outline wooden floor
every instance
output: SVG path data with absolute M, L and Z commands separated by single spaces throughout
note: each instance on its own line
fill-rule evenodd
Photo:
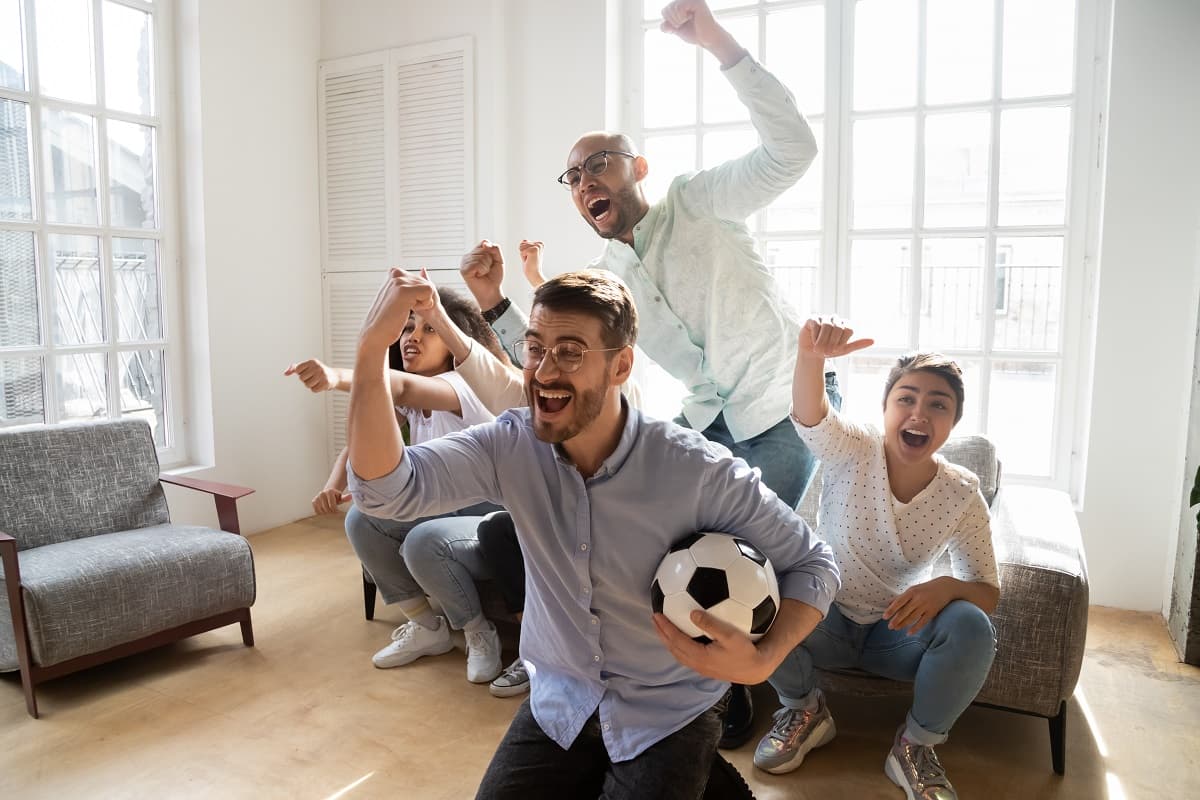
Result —
M 0 798 L 169 797 L 244 798 L 469 798 L 520 700 L 492 698 L 485 687 L 466 683 L 464 655 L 458 650 L 394 670 L 375 670 L 369 658 L 403 617 L 383 605 L 374 623 L 363 620 L 358 566 L 335 517 L 292 524 L 251 538 L 259 581 L 254 617 L 257 647 L 243 648 L 237 625 L 47 684 L 39 692 L 41 720 L 27 717 L 19 683 L 12 674 L 0 679 Z M 1178 665 L 1160 617 L 1093 607 L 1082 680 L 1069 710 L 1066 778 L 1051 771 L 1046 721 L 993 710 L 970 708 L 939 752 L 962 798 L 1200 798 L 1200 669 Z M 906 702 L 832 697 L 839 736 L 789 776 L 769 776 L 751 767 L 752 743 L 729 755 L 761 798 L 902 798 L 882 773 L 882 763 Z M 758 727 L 765 732 L 774 706 L 769 687 L 757 687 Z

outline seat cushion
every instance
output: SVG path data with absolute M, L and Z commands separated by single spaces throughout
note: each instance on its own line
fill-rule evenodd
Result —
M 20 552 L 19 563 L 34 664 L 47 666 L 124 643 L 203 618 L 253 605 L 255 597 L 255 580 L 251 550 L 244 537 L 203 527 L 166 524 L 52 544 Z M 0 671 L 18 669 L 10 612 L 6 595 L 0 597 Z

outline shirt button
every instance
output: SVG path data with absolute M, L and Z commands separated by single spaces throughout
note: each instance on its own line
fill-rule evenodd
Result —
M 593 616 L 590 621 L 592 625 L 598 625 L 599 622 L 598 618 Z
M 654 298 L 654 302 L 661 302 L 661 296 L 655 296 Z
M 600 656 L 598 655 L 594 655 L 593 657 L 593 661 L 595 662 L 599 662 L 600 660 Z
M 603 730 L 608 731 L 611 729 L 611 724 L 607 722 L 604 722 L 602 728 L 603 726 Z
M 587 551 L 588 547 L 587 543 L 582 543 L 580 546 L 580 550 L 583 551 Z

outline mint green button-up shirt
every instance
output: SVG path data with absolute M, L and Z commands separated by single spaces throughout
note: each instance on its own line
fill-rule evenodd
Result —
M 789 411 L 794 355 L 801 317 L 779 293 L 776 282 L 758 252 L 744 220 L 771 202 L 801 178 L 818 153 L 815 138 L 789 92 L 774 76 L 748 56 L 723 72 L 745 105 L 762 144 L 749 153 L 715 167 L 674 179 L 665 198 L 653 205 L 635 227 L 633 247 L 614 239 L 590 266 L 611 270 L 628 285 L 639 312 L 639 347 L 688 389 L 682 410 L 692 428 L 706 429 L 722 413 L 735 442 L 752 438 L 785 419 Z M 492 326 L 507 347 L 524 336 L 528 319 L 512 305 Z

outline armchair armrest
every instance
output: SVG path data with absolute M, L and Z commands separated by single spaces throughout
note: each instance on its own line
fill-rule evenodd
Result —
M 26 626 L 26 616 L 20 578 L 17 545 L 16 541 L 12 536 L 0 531 L 0 560 L 2 564 L 16 647 L 19 667 L 22 672 L 23 681 L 31 673 L 32 663 L 31 649 Z M 37 714 L 36 702 L 31 689 L 26 683 L 26 702 L 29 713 L 36 718 Z
M 240 527 L 236 506 L 236 499 L 254 493 L 254 489 L 240 486 L 208 481 L 180 476 L 159 474 L 160 482 L 192 489 L 213 495 L 218 515 L 219 525 L 222 530 L 240 535 Z

